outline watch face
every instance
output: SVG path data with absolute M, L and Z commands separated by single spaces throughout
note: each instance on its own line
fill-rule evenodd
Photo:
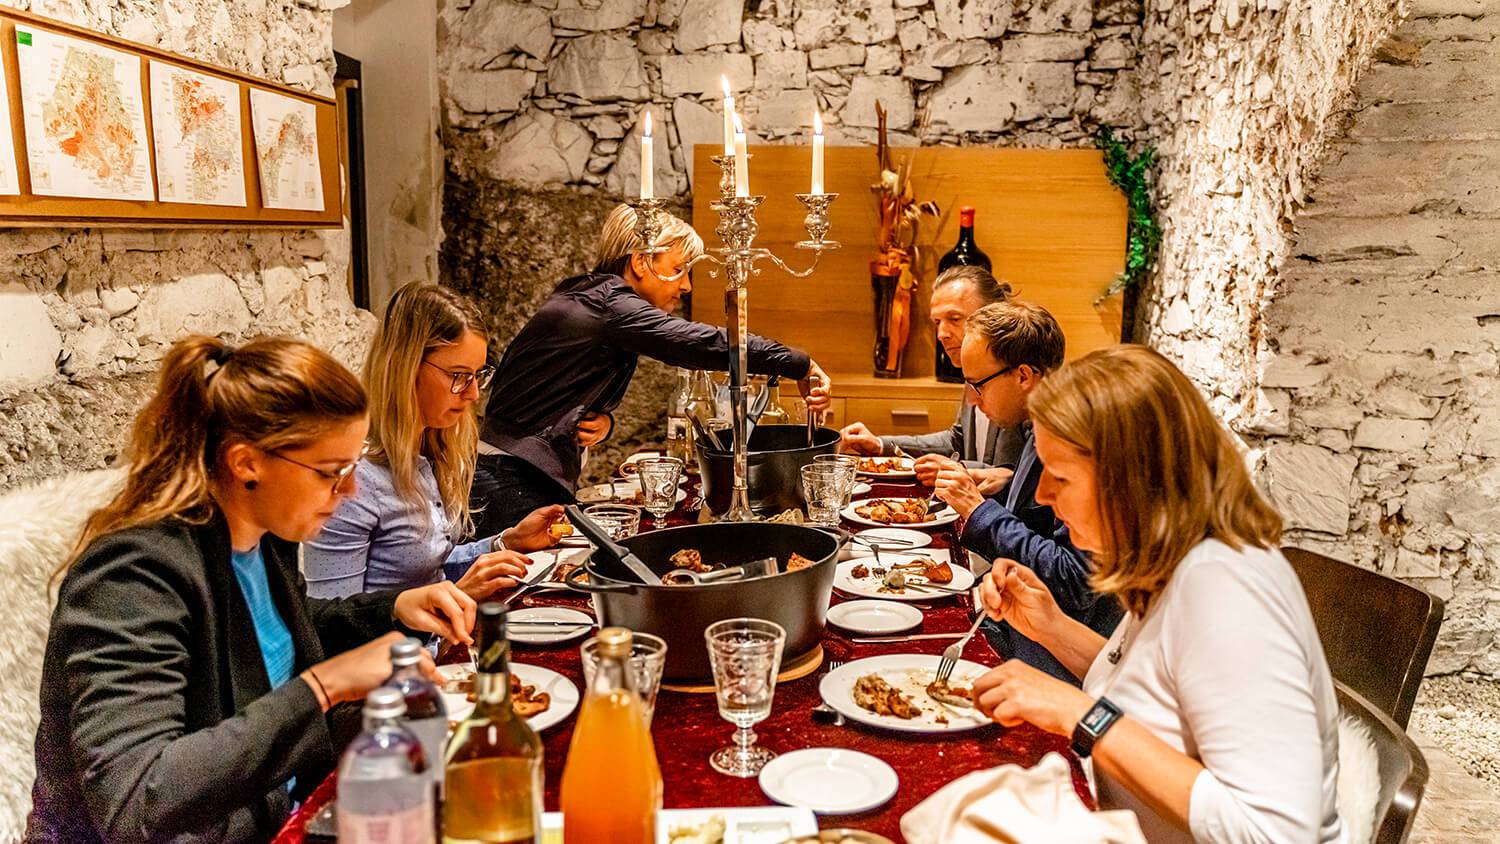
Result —
M 1081 724 L 1088 732 L 1097 734 L 1102 727 L 1110 720 L 1112 714 L 1107 708 L 1096 706 L 1085 715 Z

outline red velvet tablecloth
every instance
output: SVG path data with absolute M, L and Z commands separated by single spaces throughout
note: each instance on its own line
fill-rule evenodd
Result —
M 1082 771 L 1067 749 L 1068 740 L 1028 726 L 1007 729 L 994 725 L 962 734 L 926 737 L 862 727 L 851 722 L 841 728 L 814 723 L 809 714 L 820 701 L 817 688 L 823 667 L 806 677 L 778 684 L 771 718 L 754 727 L 763 745 L 781 753 L 809 747 L 843 747 L 865 752 L 889 762 L 901 778 L 898 794 L 880 809 L 862 814 L 820 817 L 823 828 L 843 826 L 865 829 L 902 842 L 899 827 L 901 815 L 948 782 L 966 773 L 1007 763 L 1033 766 L 1048 752 L 1058 751 L 1072 760 L 1074 785 L 1087 804 L 1093 805 Z M 711 752 L 730 743 L 732 726 L 719 716 L 714 695 L 661 691 L 652 725 L 665 786 L 664 806 L 668 808 L 730 807 L 769 805 L 755 779 L 739 779 L 716 773 L 707 762 Z M 929 640 L 892 644 L 857 644 L 831 627 L 824 639 L 824 659 L 844 661 L 890 653 L 940 653 L 952 640 Z M 572 718 L 544 732 L 547 810 L 558 809 L 558 791 L 573 724 Z M 925 622 L 913 633 L 963 632 L 971 622 L 967 598 L 954 596 L 923 604 Z M 552 668 L 582 684 L 577 642 L 546 648 L 514 646 L 513 661 Z M 332 774 L 290 820 L 276 840 L 279 844 L 303 841 L 303 825 L 335 794 Z M 964 657 L 985 665 L 1000 662 L 981 635 L 966 646 Z M 547 593 L 523 600 L 524 605 L 565 605 L 588 608 L 584 599 Z M 951 527 L 934 530 L 934 547 L 956 546 L 956 533 Z M 911 495 L 913 486 L 877 485 L 873 496 Z M 667 519 L 669 524 L 687 523 L 687 515 L 682 510 Z M 691 488 L 685 506 L 697 504 Z

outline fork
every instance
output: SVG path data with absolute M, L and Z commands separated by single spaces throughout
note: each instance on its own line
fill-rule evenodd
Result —
M 844 716 L 828 704 L 825 699 L 812 709 L 812 716 L 814 720 L 834 726 L 843 726 L 845 722 Z M 825 674 L 839 668 L 846 663 L 841 660 L 829 660 Z
M 963 637 L 949 646 L 943 651 L 936 680 L 937 684 L 946 684 L 951 677 L 964 647 L 973 636 L 986 616 L 982 611 L 976 617 L 973 624 Z

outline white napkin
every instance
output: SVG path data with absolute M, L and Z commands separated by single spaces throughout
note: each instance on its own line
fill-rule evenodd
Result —
M 1013 764 L 971 773 L 951 782 L 905 814 L 901 821 L 901 832 L 910 844 L 1146 844 L 1134 812 L 1122 810 L 1091 812 L 1082 803 L 1074 789 L 1067 761 L 1058 753 L 1049 753 L 1035 767 L 1028 769 Z

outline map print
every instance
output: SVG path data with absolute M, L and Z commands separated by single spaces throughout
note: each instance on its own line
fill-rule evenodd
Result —
M 136 56 L 41 29 L 17 26 L 16 33 L 27 149 L 33 193 L 40 195 L 139 200 L 154 200 L 141 90 L 140 61 Z
M 158 191 L 160 201 L 215 205 L 246 206 L 242 149 L 239 86 L 234 82 L 154 60 L 150 64 L 152 121 L 157 163 Z
M 251 112 L 264 206 L 268 208 L 320 211 L 324 210 L 317 141 L 316 108 L 312 103 L 261 89 L 251 88 Z
M 3 55 L 0 55 L 0 194 L 20 194 L 20 189 L 18 165 L 12 131 L 10 108 Z

